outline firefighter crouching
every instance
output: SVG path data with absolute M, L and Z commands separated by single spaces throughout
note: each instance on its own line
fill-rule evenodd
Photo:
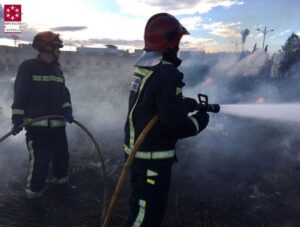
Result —
M 69 159 L 67 138 L 66 137 L 66 121 L 70 123 L 73 121 L 71 102 L 69 90 L 66 86 L 64 77 L 58 61 L 60 53 L 59 49 L 63 47 L 63 43 L 58 34 L 48 31 L 39 33 L 34 37 L 32 45 L 40 54 L 34 59 L 27 60 L 20 64 L 14 86 L 14 98 L 12 106 L 12 132 L 15 136 L 23 129 L 19 127 L 26 121 L 39 117 L 50 115 L 63 115 L 66 120 L 58 119 L 47 119 L 36 122 L 31 125 L 26 127 L 26 141 L 30 159 L 26 184 L 26 193 L 28 200 L 29 209 L 40 214 L 43 210 L 41 200 L 44 190 L 50 162 L 52 163 L 53 183 L 57 185 L 57 189 L 63 191 L 67 191 L 70 186 L 68 183 L 68 165 Z
M 132 191 L 129 203 L 130 209 L 126 222 L 124 226 L 160 227 L 165 212 L 170 181 L 172 163 L 176 160 L 175 145 L 178 139 L 194 136 L 201 132 L 207 125 L 209 121 L 209 115 L 204 112 L 197 112 L 190 117 L 187 113 L 196 111 L 197 101 L 191 98 L 184 98 L 182 94 L 182 89 L 185 85 L 183 81 L 183 74 L 177 69 L 182 61 L 176 56 L 179 49 L 179 43 L 183 35 L 189 34 L 187 30 L 183 27 L 175 17 L 166 13 L 160 13 L 151 17 L 146 24 L 144 36 L 145 45 L 143 54 L 136 64 L 135 72 L 132 76 L 132 81 L 129 102 L 129 109 L 127 119 L 125 126 L 125 139 L 124 148 L 127 156 L 132 150 L 138 136 L 152 117 L 158 114 L 159 120 L 149 132 L 136 155 L 131 170 L 131 183 Z

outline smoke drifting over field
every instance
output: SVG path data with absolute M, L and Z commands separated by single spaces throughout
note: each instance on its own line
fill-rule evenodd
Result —
M 179 141 L 177 154 L 179 161 L 174 167 L 175 171 L 171 189 L 170 209 L 179 209 L 179 216 L 187 216 L 181 220 L 172 220 L 167 217 L 175 214 L 171 211 L 167 215 L 166 226 L 194 226 L 186 224 L 193 219 L 204 218 L 196 216 L 207 212 L 211 214 L 210 219 L 218 219 L 220 223 L 228 223 L 234 226 L 240 226 L 244 223 L 285 223 L 285 220 L 295 221 L 300 209 L 295 204 L 299 197 L 295 191 L 296 179 L 296 171 L 300 157 L 298 149 L 300 144 L 299 131 L 299 125 L 283 121 L 262 120 L 226 115 L 222 111 L 218 114 L 211 114 L 209 125 L 207 129 L 195 137 Z M 195 58 L 186 59 L 180 69 L 184 72 L 187 85 L 183 92 L 185 96 L 197 98 L 197 93 L 208 94 L 210 103 L 230 104 L 285 103 L 299 101 L 299 78 L 295 77 L 281 81 L 269 79 L 269 61 L 267 55 L 258 51 L 245 57 L 235 56 L 220 58 L 217 63 L 210 65 L 202 65 Z M 66 83 L 71 93 L 75 118 L 87 126 L 95 136 L 108 160 L 123 160 L 123 129 L 126 117 L 132 65 L 122 64 L 121 67 L 109 67 L 101 69 L 85 66 L 78 68 L 65 68 Z M 1 176 L 14 175 L 15 171 L 10 167 L 19 165 L 26 166 L 19 171 L 26 171 L 27 157 L 24 135 L 19 135 L 9 139 L 1 144 L 0 171 Z M 1 95 L 0 100 L 1 109 L 0 116 L 0 133 L 4 135 L 10 128 L 10 107 L 12 100 L 12 80 L 12 75 L 3 78 L 0 84 Z M 70 148 L 70 153 L 91 153 L 93 148 L 85 136 L 73 125 L 69 125 L 68 129 Z M 285 214 L 288 206 L 293 208 L 288 218 L 275 216 L 279 213 Z M 277 200 L 285 200 L 285 204 L 280 207 L 275 204 Z M 184 210 L 191 210 L 190 220 Z M 290 111 L 286 111 L 283 117 L 287 119 Z M 1 178 L 3 183 L 9 178 Z M 244 218 L 234 217 L 233 213 Z M 274 207 L 275 211 L 268 206 Z
M 298 128 L 294 125 L 289 124 L 289 120 L 295 121 L 296 115 L 293 113 L 298 111 L 299 105 L 293 104 L 300 96 L 298 89 L 300 79 L 296 74 L 292 77 L 286 80 L 270 79 L 269 76 L 271 67 L 267 68 L 270 61 L 267 54 L 258 51 L 243 58 L 237 55 L 233 55 L 226 58 L 220 58 L 218 62 L 211 67 L 209 71 L 203 75 L 192 75 L 203 78 L 199 80 L 194 79 L 195 84 L 186 88 L 185 92 L 186 96 L 191 96 L 196 98 L 197 93 L 203 93 L 208 95 L 210 103 L 229 104 L 243 104 L 238 106 L 241 108 L 247 104 L 260 104 L 264 110 L 262 120 L 257 120 L 249 119 L 251 116 L 251 111 L 258 112 L 259 106 L 250 107 L 245 111 L 244 115 L 238 114 L 237 115 L 246 117 L 234 117 L 225 115 L 222 111 L 218 114 L 211 114 L 211 121 L 207 130 L 202 133 L 206 135 L 210 131 L 215 131 L 221 134 L 218 136 L 221 138 L 225 135 L 229 135 L 237 139 L 231 143 L 234 148 L 230 149 L 226 143 L 226 150 L 238 150 L 242 152 L 245 148 L 245 144 L 237 138 L 243 136 L 253 141 L 253 146 L 247 147 L 251 150 L 257 148 L 254 144 L 261 139 L 265 135 L 265 143 L 275 144 L 290 137 L 290 133 L 280 138 L 271 137 L 267 134 L 258 133 L 264 125 L 278 131 L 285 129 L 292 132 Z M 192 66 L 192 59 L 188 59 L 182 66 L 183 71 Z M 199 140 L 202 145 L 205 144 L 205 139 L 203 142 L 201 134 L 197 137 L 191 140 Z M 271 104 L 269 110 L 270 117 L 268 117 L 268 105 L 263 104 Z M 272 108 L 276 108 L 276 112 L 272 112 Z M 249 130 L 249 124 L 254 127 Z M 275 104 L 290 104 L 288 105 L 277 105 Z M 243 108 L 238 111 L 243 113 Z M 233 114 L 233 112 L 227 111 L 227 113 Z M 186 75 L 188 79 L 191 75 Z M 260 114 L 256 112 L 256 117 Z M 255 129 L 257 124 L 257 132 Z
M 224 115 L 226 108 L 218 114 L 211 114 L 210 122 L 208 128 L 198 136 L 180 142 L 178 155 L 180 168 L 179 174 L 184 173 L 195 186 L 195 193 L 187 197 L 191 199 L 200 196 L 199 200 L 201 205 L 207 208 L 212 213 L 210 219 L 223 219 L 217 223 L 226 223 L 230 226 L 238 226 L 242 223 L 255 225 L 259 223 L 292 223 L 296 220 L 300 210 L 295 201 L 299 201 L 299 195 L 295 186 L 298 182 L 298 172 L 300 155 L 298 147 L 300 143 L 299 132 L 299 123 L 295 123 L 296 116 L 292 113 L 299 111 L 299 87 L 300 77 L 295 73 L 293 77 L 281 80 L 269 78 L 270 63 L 266 54 L 257 51 L 253 54 L 242 58 L 235 56 L 220 59 L 205 75 L 199 75 L 203 80 L 195 80 L 198 84 L 186 88 L 186 95 L 196 97 L 197 93 L 209 94 L 210 103 L 231 104 L 235 109 L 230 109 L 235 114 L 245 112 L 240 116 Z M 175 183 L 178 191 L 185 195 L 190 194 L 181 183 Z M 255 104 L 255 108 L 243 109 L 244 104 Z M 255 110 L 261 105 L 269 115 Z M 278 115 L 271 109 L 263 104 L 269 104 L 276 109 Z M 247 220 L 239 222 L 239 218 L 245 218 L 245 213 L 249 214 Z M 251 111 L 256 111 L 257 118 L 251 118 Z M 291 108 L 286 108 L 275 104 L 289 104 Z M 292 214 L 288 212 L 289 206 L 293 208 Z M 216 208 L 219 203 L 223 204 L 220 209 Z M 283 203 L 281 209 L 277 203 Z M 284 187 L 280 185 L 287 181 Z M 276 193 L 281 194 L 276 198 Z M 239 104 L 236 108 L 234 104 Z

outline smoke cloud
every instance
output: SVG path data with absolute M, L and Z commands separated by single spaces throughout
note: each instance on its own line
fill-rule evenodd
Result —
M 21 135 L 16 137 L 12 136 L 1 143 L 0 150 L 0 173 L 1 177 L 0 182 L 6 182 L 13 177 L 23 176 L 26 172 L 26 163 L 25 161 L 28 156 L 28 151 L 27 153 L 26 146 L 24 136 L 24 132 L 21 133 Z M 13 82 L 14 82 L 13 77 L 10 73 L 3 73 L 2 71 L 0 81 L 0 89 L 1 93 L 0 100 L 0 136 L 2 136 L 10 131 L 11 127 L 11 110 Z M 10 168 L 16 164 L 20 168 Z
M 203 74 L 200 70 L 198 75 L 193 71 L 193 76 L 198 76 L 198 80 L 193 80 L 194 84 L 187 83 L 184 94 L 195 98 L 197 93 L 208 94 L 209 102 L 221 104 L 221 112 L 217 114 L 210 114 L 210 122 L 207 128 L 197 136 L 179 141 L 177 153 L 179 161 L 175 174 L 182 176 L 186 180 L 174 182 L 176 193 L 188 200 L 193 201 L 200 196 L 200 204 L 206 207 L 216 206 L 221 200 L 227 208 L 211 208 L 212 216 L 216 215 L 214 209 L 222 212 L 216 216 L 222 219 L 221 224 L 227 223 L 231 226 L 242 225 L 236 220 L 236 216 L 244 217 L 246 213 L 250 214 L 247 224 L 252 221 L 259 223 L 265 222 L 272 223 L 279 223 L 273 219 L 279 212 L 285 216 L 289 214 L 288 207 L 296 206 L 295 197 L 289 195 L 296 193 L 294 185 L 298 181 L 291 176 L 297 174 L 297 164 L 300 158 L 300 153 L 297 147 L 300 143 L 299 134 L 299 123 L 295 123 L 297 116 L 292 113 L 299 111 L 299 99 L 300 95 L 299 88 L 299 69 L 292 77 L 280 80 L 269 78 L 270 70 L 269 56 L 259 50 L 245 57 L 233 55 L 225 58 L 221 56 L 217 62 L 210 65 L 210 70 Z M 227 115 L 222 112 L 222 104 L 240 104 L 235 108 L 241 108 L 245 104 L 258 104 L 267 107 L 263 104 L 274 104 L 264 112 L 260 119 L 242 117 L 246 115 L 250 116 L 255 109 L 241 109 L 236 112 L 247 111 L 241 116 L 235 116 Z M 183 64 L 181 70 L 185 72 L 186 79 L 190 79 L 190 74 L 189 68 L 197 66 L 194 59 L 187 59 Z M 295 220 L 300 209 L 294 207 L 289 220 L 282 218 L 283 223 L 287 223 L 291 220 Z M 280 201 L 284 199 L 286 204 L 279 208 L 275 201 Z M 186 188 L 186 184 L 193 184 L 193 192 Z M 263 214 L 268 214 L 271 220 L 263 219 Z M 275 199 L 277 190 L 283 197 Z M 287 165 L 291 170 L 291 175 L 288 174 Z M 290 104 L 281 108 L 279 104 Z M 269 119 L 277 113 L 275 119 Z M 287 181 L 284 187 L 279 186 Z M 245 198 L 245 203 L 239 202 Z M 260 115 L 259 111 L 254 115 Z M 231 215 L 234 209 L 235 215 Z M 270 209 L 272 206 L 275 210 Z
M 215 211 L 223 224 L 227 223 L 232 226 L 241 226 L 240 219 L 233 218 L 233 214 L 242 216 L 246 214 L 248 219 L 261 223 L 265 223 L 263 217 L 274 218 L 274 211 L 269 207 L 274 207 L 280 212 L 285 214 L 293 208 L 292 212 L 297 212 L 296 198 L 286 195 L 295 193 L 292 176 L 296 168 L 295 162 L 300 160 L 299 146 L 300 141 L 298 136 L 300 132 L 299 127 L 289 122 L 252 119 L 238 116 L 225 115 L 222 111 L 217 114 L 210 114 L 210 122 L 207 128 L 197 136 L 180 140 L 177 146 L 177 156 L 179 161 L 174 167 L 174 176 L 171 189 L 170 207 L 174 210 L 176 206 L 175 202 L 180 203 L 191 201 L 189 207 L 197 206 L 196 211 Z M 224 56 L 220 54 L 219 59 L 212 63 L 203 59 L 199 60 L 196 55 L 184 60 L 180 70 L 185 73 L 186 86 L 183 92 L 185 96 L 196 98 L 198 93 L 208 94 L 210 103 L 229 104 L 255 104 L 259 101 L 265 103 L 288 103 L 299 101 L 300 93 L 300 83 L 297 70 L 291 78 L 280 80 L 269 78 L 270 73 L 269 56 L 265 53 L 257 51 L 246 56 L 240 56 L 233 54 Z M 71 93 L 75 119 L 84 124 L 95 136 L 108 161 L 110 171 L 119 162 L 115 160 L 123 160 L 123 131 L 126 118 L 130 81 L 134 59 L 130 62 L 124 60 L 118 64 L 108 61 L 104 67 L 99 68 L 86 64 L 70 67 L 63 65 L 67 84 Z M 27 159 L 27 153 L 23 134 L 10 138 L 1 144 L 0 173 L 2 183 L 8 181 L 10 176 L 22 176 L 26 175 Z M 85 135 L 73 124 L 67 126 L 71 157 L 75 155 L 87 161 L 86 166 L 97 161 L 93 146 Z M 10 128 L 10 107 L 12 100 L 12 90 L 14 74 L 10 73 L 1 78 L 0 87 L 2 94 L 0 98 L 0 133 L 4 135 Z M 287 205 L 279 207 L 274 201 L 278 192 Z M 22 166 L 17 172 L 10 166 Z M 183 224 L 175 223 L 170 226 L 186 226 Z M 178 210 L 180 214 L 185 211 Z M 288 110 L 285 117 L 288 118 Z M 77 161 L 73 157 L 72 162 Z M 167 220 L 170 224 L 173 220 Z

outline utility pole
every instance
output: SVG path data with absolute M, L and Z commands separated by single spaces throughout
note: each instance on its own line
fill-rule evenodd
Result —
M 263 40 L 262 51 L 264 51 L 265 39 L 267 33 L 273 31 L 274 31 L 274 29 L 268 30 L 267 29 L 266 25 L 264 29 L 265 30 L 262 30 L 258 28 L 255 30 L 262 32 L 263 34 Z
M 69 51 L 71 51 L 71 40 L 73 39 L 69 38 L 69 43 L 70 41 L 69 46 L 70 44 L 69 48 Z
M 12 35 L 11 37 L 14 41 L 14 46 L 17 47 L 18 47 L 18 41 L 19 37 L 16 35 Z

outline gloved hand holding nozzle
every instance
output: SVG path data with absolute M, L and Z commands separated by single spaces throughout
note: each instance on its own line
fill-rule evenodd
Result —
M 194 112 L 194 111 L 198 110 L 199 103 L 198 105 L 198 103 L 195 99 L 187 97 L 184 97 L 183 100 L 186 111 L 188 113 Z

